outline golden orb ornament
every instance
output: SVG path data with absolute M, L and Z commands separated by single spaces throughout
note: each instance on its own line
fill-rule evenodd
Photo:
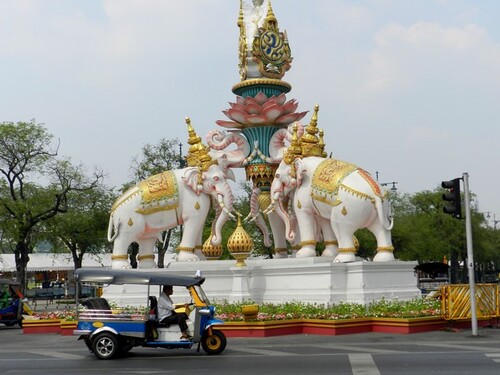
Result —
M 253 242 L 250 236 L 244 229 L 241 223 L 241 214 L 238 213 L 238 218 L 237 227 L 228 240 L 227 246 L 231 254 L 237 261 L 236 266 L 238 267 L 242 267 L 246 266 L 245 260 L 253 249 Z
M 211 243 L 211 239 L 212 241 L 213 234 L 210 234 L 210 235 L 204 243 L 202 247 L 202 251 L 205 256 L 208 260 L 218 260 L 222 254 L 223 248 L 222 250 L 222 245 L 214 246 Z
M 263 211 L 267 209 L 271 203 L 270 191 L 261 191 L 258 196 L 257 198 L 259 205 L 260 209 Z

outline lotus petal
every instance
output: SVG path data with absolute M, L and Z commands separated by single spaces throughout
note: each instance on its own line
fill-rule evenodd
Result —
M 282 93 L 276 97 L 276 100 L 277 104 L 282 105 L 286 102 L 286 97 L 285 93 Z
M 274 103 L 274 105 L 270 106 L 269 105 L 266 109 L 262 109 L 262 110 L 261 114 L 265 116 L 266 116 L 268 124 L 274 123 L 277 118 L 284 114 L 282 107 L 281 107 Z
M 243 125 L 235 122 L 230 121 L 218 120 L 215 123 L 222 127 L 227 128 L 237 128 L 239 129 L 243 127 Z
M 288 113 L 290 114 L 286 114 L 278 118 L 275 122 L 276 125 L 288 125 L 293 122 L 297 120 L 297 113 Z
M 281 108 L 281 104 L 280 106 L 276 101 L 277 100 L 271 100 L 271 99 L 266 102 L 266 103 L 262 105 L 261 113 L 268 108 L 271 107 L 277 106 L 277 107 Z
M 262 115 L 257 115 L 254 114 L 245 116 L 246 124 L 257 125 L 266 124 L 267 120 L 266 116 Z
M 237 103 L 243 106 L 247 104 L 246 103 L 245 98 L 244 98 L 240 96 L 236 96 Z
M 256 100 L 258 104 L 262 106 L 268 99 L 268 98 L 263 92 L 259 91 L 255 97 Z
M 245 105 L 252 104 L 259 105 L 256 99 L 252 97 L 249 96 L 245 98 Z
M 298 107 L 298 103 L 297 103 L 293 100 L 291 100 L 283 105 L 283 109 L 284 113 L 289 114 L 295 112 L 295 111 Z
M 305 115 L 310 111 L 306 111 L 302 112 L 298 112 L 294 114 L 298 116 L 297 117 L 295 121 L 300 121 L 303 117 L 304 119 Z
M 236 109 L 230 109 L 226 111 L 223 111 L 230 119 L 236 122 L 243 123 L 245 123 L 245 116 L 248 115 L 244 112 L 240 111 Z
M 242 105 L 238 103 L 233 103 L 229 102 L 230 106 L 230 108 L 236 109 L 241 111 L 243 112 L 245 111 L 244 107 L 245 109 L 244 105 Z
M 247 104 L 244 109 L 246 113 L 251 114 L 260 114 L 261 112 L 261 106 L 257 104 L 249 103 L 251 104 Z

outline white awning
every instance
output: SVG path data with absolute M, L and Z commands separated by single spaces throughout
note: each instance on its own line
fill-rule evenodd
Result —
M 71 254 L 65 253 L 34 253 L 29 255 L 30 259 L 27 266 L 27 272 L 46 271 L 61 271 L 74 270 L 74 263 Z M 111 254 L 101 254 L 97 255 L 93 254 L 85 254 L 83 258 L 82 267 L 111 267 Z M 16 272 L 16 267 L 14 254 L 0 254 L 0 271 L 7 272 Z

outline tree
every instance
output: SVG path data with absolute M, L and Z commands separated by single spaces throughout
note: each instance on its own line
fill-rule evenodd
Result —
M 181 145 L 178 139 L 169 140 L 162 138 L 155 144 L 147 144 L 142 147 L 141 155 L 134 157 L 131 167 L 132 181 L 124 186 L 122 190 L 125 191 L 131 186 L 148 177 L 162 172 L 168 170 L 176 169 L 184 167 L 184 161 L 181 154 Z M 164 257 L 174 233 L 180 229 L 174 228 L 163 233 L 163 241 L 158 243 L 158 268 L 164 268 Z M 132 267 L 136 264 L 136 257 L 138 253 L 138 245 L 134 243 L 130 245 L 129 250 Z M 179 146 L 179 153 L 175 152 Z
M 56 238 L 70 251 L 75 265 L 75 269 L 81 268 L 84 254 L 100 254 L 106 249 L 110 248 L 107 238 L 107 225 L 109 217 L 109 209 L 113 203 L 114 197 L 111 191 L 103 186 L 99 186 L 94 189 L 83 191 L 73 191 L 68 194 L 68 208 L 67 212 L 56 216 L 51 220 L 47 222 L 47 233 L 49 241 Z
M 13 248 L 15 256 L 17 276 L 18 280 L 25 285 L 26 268 L 29 260 L 29 256 L 35 244 L 37 232 L 41 224 L 68 210 L 68 196 L 71 192 L 91 190 L 97 186 L 102 179 L 102 172 L 97 171 L 89 178 L 82 173 L 83 166 L 73 166 L 69 159 L 61 159 L 57 157 L 58 145 L 53 145 L 53 137 L 42 124 L 37 124 L 34 119 L 28 122 L 6 122 L 0 123 L 0 174 L 2 178 L 0 185 L 0 216 L 7 219 L 0 224 L 4 237 L 8 237 Z

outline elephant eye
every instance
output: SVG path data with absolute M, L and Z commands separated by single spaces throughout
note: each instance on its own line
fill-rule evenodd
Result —
M 218 182 L 219 181 L 219 177 L 215 176 L 214 178 L 215 179 L 213 180 Z
M 275 177 L 278 178 L 280 178 L 280 174 L 278 173 L 276 173 Z

